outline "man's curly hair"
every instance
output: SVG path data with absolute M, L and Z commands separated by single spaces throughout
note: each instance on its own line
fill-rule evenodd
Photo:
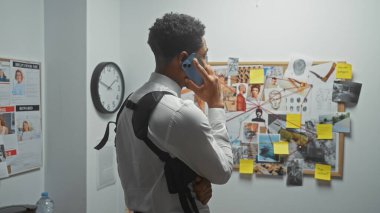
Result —
M 202 38 L 205 33 L 205 26 L 198 20 L 188 15 L 175 13 L 166 13 L 162 18 L 158 18 L 154 24 L 149 30 L 150 30 L 148 42 L 156 58 L 164 58 L 166 62 L 170 61 L 171 59 L 182 51 L 185 51 L 189 54 L 196 52 L 202 47 Z

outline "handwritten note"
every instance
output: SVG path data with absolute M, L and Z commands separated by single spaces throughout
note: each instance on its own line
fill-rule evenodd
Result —
M 287 114 L 286 119 L 286 128 L 300 128 L 301 126 L 301 114 Z
M 279 142 L 273 143 L 274 149 L 274 154 L 289 154 L 289 146 L 288 142 L 281 141 Z
M 256 69 L 251 69 L 250 72 L 250 81 L 249 79 L 250 84 L 263 84 L 264 82 L 264 70 L 263 68 L 260 68 Z
M 330 181 L 331 179 L 331 165 L 317 164 L 315 164 L 315 175 L 314 177 L 315 179 L 324 180 Z
M 347 63 L 337 63 L 336 70 L 336 78 L 339 79 L 352 79 L 352 65 Z
M 240 159 L 240 165 L 239 172 L 242 174 L 253 174 L 254 168 L 254 163 L 253 159 Z
M 333 139 L 333 131 L 332 133 L 333 125 L 331 124 L 318 124 L 317 127 L 317 139 Z

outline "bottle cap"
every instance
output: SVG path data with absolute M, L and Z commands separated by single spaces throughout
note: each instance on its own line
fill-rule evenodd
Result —
M 41 196 L 46 197 L 48 197 L 48 192 L 43 192 L 42 191 Z

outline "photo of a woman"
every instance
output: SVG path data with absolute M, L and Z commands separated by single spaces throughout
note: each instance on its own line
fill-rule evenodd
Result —
M 7 126 L 6 125 L 5 121 L 3 117 L 0 117 L 0 135 L 4 135 L 9 134 L 9 130 Z
M 12 92 L 13 95 L 24 95 L 25 89 L 24 79 L 24 75 L 22 71 L 19 69 L 18 68 L 15 72 L 15 79 Z
M 18 139 L 20 141 L 26 140 L 30 140 L 33 139 L 33 133 L 32 129 L 33 130 L 30 124 L 31 123 L 26 120 L 25 119 L 22 123 L 21 133 L 19 134 Z

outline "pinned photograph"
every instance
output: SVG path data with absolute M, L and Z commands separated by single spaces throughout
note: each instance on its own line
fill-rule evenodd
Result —
M 281 141 L 280 140 L 280 135 L 278 134 L 268 134 L 266 135 L 259 135 L 258 155 L 258 162 L 278 162 L 278 155 L 277 157 L 274 153 L 273 143 Z
M 303 160 L 301 159 L 294 159 L 288 163 L 287 172 L 287 185 L 300 186 L 304 185 L 303 184 Z
M 283 79 L 278 77 L 272 76 L 270 77 L 266 77 L 265 83 L 264 84 L 266 89 L 269 88 L 267 89 L 272 88 L 280 88 L 279 80 L 280 81 Z
M 238 69 L 237 82 L 240 83 L 249 83 L 249 77 L 250 67 L 243 66 L 239 66 Z
M 286 129 L 286 114 L 268 114 L 268 129 L 269 133 L 274 134 L 279 134 L 281 130 Z
M 238 167 L 239 165 L 239 161 L 242 157 L 241 149 L 240 145 L 240 141 L 238 140 L 234 140 L 230 142 L 233 156 L 233 161 L 234 167 Z
M 258 147 L 258 144 L 256 143 L 242 143 L 240 146 L 242 150 L 242 155 L 241 157 L 245 159 L 256 159 Z
M 350 113 L 348 112 L 338 112 L 334 114 L 324 115 L 320 115 L 319 118 L 319 123 L 322 124 L 333 124 L 333 132 L 336 132 L 349 133 L 351 130 Z
M 255 172 L 257 175 L 261 175 L 278 176 L 282 176 L 286 174 L 286 168 L 280 163 L 256 163 L 255 166 Z
M 283 67 L 279 66 L 264 66 L 264 74 L 268 79 L 268 77 L 283 78 Z
M 333 88 L 332 100 L 335 102 L 341 102 L 348 103 L 357 104 L 360 94 L 362 84 L 360 83 L 351 82 L 345 81 L 334 81 Z
M 262 100 L 263 94 L 263 88 L 264 86 L 260 84 L 250 84 L 249 87 L 247 101 L 251 103 L 258 104 L 258 102 Z
M 312 60 L 308 59 L 304 57 L 292 57 L 292 58 L 289 62 L 287 69 L 284 74 L 284 77 L 287 78 L 295 79 L 295 80 L 303 82 L 307 82 L 308 81 L 309 73 L 310 68 L 312 64 Z
M 266 108 L 270 111 L 284 111 L 286 107 L 286 104 L 283 96 L 284 96 L 281 91 L 283 91 L 280 89 L 266 89 L 264 93 L 265 95 L 265 100 L 267 100 L 265 105 L 269 107 Z
M 13 134 L 15 133 L 15 129 L 13 123 L 14 125 L 14 113 L 4 113 L 0 114 L 0 135 L 4 135 Z M 0 109 L 1 111 L 1 106 Z
M 236 99 L 236 111 L 246 111 L 247 107 L 246 108 L 247 103 L 246 105 L 247 90 L 248 84 L 242 83 L 240 83 L 236 85 L 237 92 Z
M 229 57 L 228 60 L 228 75 L 234 75 L 238 74 L 238 68 L 239 58 L 237 58 Z
M 293 94 L 286 97 L 285 103 L 286 101 L 286 111 L 290 113 L 301 113 L 303 114 L 308 112 L 310 108 L 308 103 L 308 98 L 302 95 L 297 94 Z
M 245 122 L 243 123 L 242 134 L 242 142 L 245 143 L 255 143 L 257 142 L 257 138 L 259 130 L 259 124 L 254 122 Z
M 265 123 L 265 119 L 263 117 L 263 113 L 264 113 L 262 109 L 260 108 L 262 107 L 256 107 L 258 108 L 254 109 L 255 115 L 252 119 L 253 122 L 261 122 Z
M 0 84 L 9 84 L 10 80 L 9 75 L 9 68 L 0 66 Z

